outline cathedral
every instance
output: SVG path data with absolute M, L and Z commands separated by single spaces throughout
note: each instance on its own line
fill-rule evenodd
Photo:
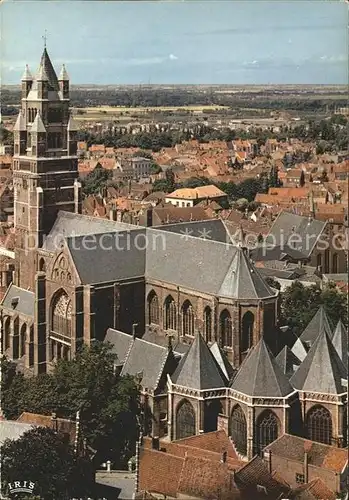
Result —
M 97 340 L 111 342 L 117 354 L 120 372 L 138 376 L 143 396 L 148 433 L 155 437 L 167 436 L 176 439 L 222 427 L 233 437 L 237 451 L 248 458 L 285 432 L 303 432 L 310 412 L 317 412 L 307 434 L 312 438 L 341 446 L 345 445 L 346 397 L 342 385 L 346 371 L 333 339 L 335 334 L 330 326 L 313 325 L 311 343 L 299 339 L 298 350 L 288 351 L 277 323 L 279 303 L 278 291 L 268 285 L 251 260 L 242 235 L 239 241 L 233 241 L 221 220 L 184 223 L 150 228 L 81 215 L 81 186 L 78 179 L 77 128 L 69 108 L 69 78 L 64 65 L 58 77 L 45 48 L 35 77 L 26 66 L 22 81 L 21 108 L 14 129 L 14 155 L 13 160 L 15 229 L 16 235 L 13 279 L 1 303 L 3 323 L 3 351 L 28 375 L 49 372 L 56 360 L 72 358 L 79 347 Z M 326 359 L 331 370 L 317 373 L 318 359 Z M 344 327 L 338 325 L 337 339 L 345 339 Z M 328 419 L 325 429 L 317 424 L 321 415 Z

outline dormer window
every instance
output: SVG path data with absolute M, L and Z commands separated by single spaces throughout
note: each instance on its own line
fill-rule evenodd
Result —
M 11 300 L 11 306 L 13 309 L 17 309 L 16 308 L 18 305 L 19 301 L 19 297 L 13 297 Z

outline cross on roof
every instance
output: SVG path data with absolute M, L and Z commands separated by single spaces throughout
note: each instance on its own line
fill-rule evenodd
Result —
M 47 31 L 45 28 L 44 35 L 42 37 L 44 41 L 44 48 L 46 48 L 47 40 Z

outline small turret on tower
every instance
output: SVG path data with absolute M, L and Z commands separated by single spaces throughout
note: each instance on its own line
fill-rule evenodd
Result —
M 40 64 L 38 72 L 36 76 L 37 87 L 38 93 L 38 98 L 41 99 L 47 99 L 48 97 L 48 87 L 49 79 L 44 66 Z
M 47 132 L 41 117 L 39 110 L 36 115 L 35 119 L 32 125 L 30 133 L 31 133 L 31 155 L 40 157 L 45 155 L 47 146 Z
M 15 124 L 13 129 L 14 135 L 14 153 L 17 154 L 23 155 L 26 153 L 27 135 L 26 122 L 22 110 L 21 110 L 18 116 Z
M 67 143 L 68 155 L 71 156 L 75 156 L 77 153 L 77 134 L 78 128 L 75 121 L 74 120 L 72 115 L 70 115 L 67 127 Z
M 28 65 L 26 65 L 25 70 L 21 79 L 22 97 L 22 98 L 26 98 L 28 95 L 32 87 L 33 82 L 33 78 Z
M 62 95 L 63 100 L 64 99 L 69 99 L 69 77 L 64 64 L 63 63 L 61 70 L 58 80 L 59 85 L 59 89 Z

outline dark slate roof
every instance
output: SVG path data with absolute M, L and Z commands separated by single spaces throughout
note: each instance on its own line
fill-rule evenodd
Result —
M 328 394 L 342 394 L 345 390 L 342 383 L 342 379 L 346 379 L 348 374 L 344 365 L 325 330 L 322 330 L 318 337 L 312 346 L 304 360 L 294 375 L 291 377 L 290 382 L 294 388 L 298 390 Z
M 79 276 L 83 284 L 90 284 L 143 276 L 157 280 L 212 294 L 251 299 L 273 297 L 276 293 L 265 282 L 241 248 L 215 241 L 199 238 L 161 229 L 147 228 L 64 212 L 60 212 L 49 236 L 44 245 L 45 250 L 54 251 L 65 244 L 69 250 Z
M 289 378 L 293 375 L 296 370 L 301 363 L 301 362 L 291 350 L 287 345 L 278 354 L 275 359 L 285 375 Z
M 279 261 L 292 259 L 297 261 L 307 259 L 308 255 L 301 251 L 297 249 L 293 248 L 287 244 L 281 246 L 278 244 L 271 246 L 270 239 L 251 250 L 251 257 L 255 262 L 270 261 Z
M 172 352 L 167 348 L 151 343 L 137 337 L 132 344 L 125 361 L 121 373 L 121 375 L 141 376 L 141 384 L 143 388 L 155 390 L 157 388 L 164 370 L 166 362 L 169 356 L 172 356 Z
M 59 91 L 59 85 L 56 73 L 54 69 L 49 56 L 45 47 L 41 58 L 40 66 L 44 69 L 44 70 L 48 78 L 49 83 L 51 88 L 51 90 Z
M 144 245 L 146 233 L 144 229 L 137 229 L 133 231 L 125 231 L 67 238 L 67 245 L 82 284 L 88 284 L 115 281 L 131 278 L 145 277 L 145 250 Z
M 258 270 L 262 276 L 279 278 L 284 279 L 293 279 L 295 274 L 293 270 L 286 270 L 288 269 L 282 270 L 265 267 L 258 267 Z
M 291 247 L 306 256 L 309 256 L 312 252 L 314 247 L 326 225 L 326 222 L 321 221 L 305 217 L 282 211 L 277 218 L 270 230 L 267 240 L 271 242 L 276 246 L 282 246 L 288 243 L 292 234 L 298 234 L 302 242 L 293 244 Z
M 325 307 L 321 306 L 320 307 L 315 314 L 301 335 L 300 338 L 303 343 L 308 343 L 309 341 L 310 347 L 314 343 L 319 334 L 324 331 L 328 334 L 331 339 L 333 335 L 332 330 L 324 308 Z
M 231 380 L 235 372 L 234 368 L 233 368 L 224 352 L 220 347 L 217 342 L 215 342 L 211 345 L 210 350 L 216 361 L 224 375 L 227 380 Z
M 2 302 L 3 307 L 10 310 L 15 310 L 20 313 L 24 315 L 34 317 L 35 301 L 35 295 L 33 292 L 23 289 L 11 284 L 8 289 Z
M 333 335 L 332 342 L 340 358 L 346 366 L 348 356 L 348 333 L 341 320 L 339 320 Z
M 214 357 L 205 342 L 201 334 L 197 334 L 188 351 L 182 359 L 171 379 L 174 384 L 198 390 L 203 390 L 216 389 L 225 387 L 227 383 L 224 379 Z
M 117 355 L 117 365 L 123 365 L 133 342 L 133 336 L 129 334 L 110 328 L 107 331 L 104 341 L 109 343 L 113 346 L 111 351 Z
M 275 359 L 262 338 L 259 342 L 249 353 L 243 362 L 237 374 L 232 383 L 231 388 L 243 394 L 253 397 L 284 397 L 293 392 L 294 392 L 286 376 L 282 371 Z
M 62 211 L 60 211 L 57 216 L 56 220 L 49 234 L 43 244 L 43 248 L 49 251 L 54 251 L 61 247 L 67 237 L 72 237 L 113 232 L 123 231 L 137 228 L 137 226 L 119 222 L 111 221 L 107 219 L 94 217 Z
M 161 346 L 166 347 L 168 346 L 168 337 L 166 336 L 160 336 L 155 333 L 156 332 L 146 331 L 142 337 L 142 339 L 147 341 Z M 190 346 L 177 341 L 176 339 L 172 339 L 172 348 L 175 355 L 178 355 L 182 356 L 184 354 L 188 351 Z
M 191 289 L 217 295 L 223 294 L 228 297 L 237 297 L 229 294 L 242 293 L 244 298 L 263 298 L 275 296 L 276 292 L 271 290 L 246 256 L 240 257 L 239 255 L 243 250 L 232 245 L 163 231 L 147 228 L 148 241 L 154 241 L 157 245 L 148 245 L 146 256 L 146 277 L 185 287 Z M 234 274 L 240 262 L 243 268 Z
M 236 250 L 234 246 L 212 241 L 155 229 L 146 229 L 149 239 L 156 238 L 155 252 L 148 244 L 148 250 L 146 254 L 146 276 L 153 279 L 182 286 L 194 290 L 200 290 L 205 293 L 217 294 L 228 270 L 229 265 Z
M 246 251 L 238 246 L 231 262 L 227 273 L 223 281 L 218 294 L 221 296 L 244 299 L 266 298 L 267 297 L 275 296 L 276 292 L 272 290 L 254 266 L 247 256 Z
M 229 231 L 225 228 L 224 222 L 220 219 L 212 219 L 210 220 L 184 222 L 175 224 L 165 224 L 158 227 L 159 229 L 184 235 L 225 243 L 232 243 Z

